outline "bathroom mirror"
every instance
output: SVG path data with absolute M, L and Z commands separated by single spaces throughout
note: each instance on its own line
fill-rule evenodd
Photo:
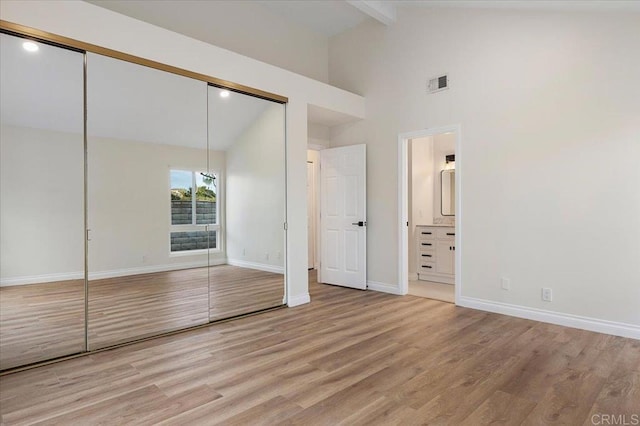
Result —
M 455 216 L 455 169 L 451 169 L 447 170 L 441 170 L 441 216 Z

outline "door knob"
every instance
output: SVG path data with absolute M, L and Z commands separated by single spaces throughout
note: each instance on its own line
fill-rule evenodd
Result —
M 360 227 L 366 226 L 366 222 L 362 221 L 358 221 L 360 222 L 356 222 L 352 223 L 352 225 L 356 225 Z

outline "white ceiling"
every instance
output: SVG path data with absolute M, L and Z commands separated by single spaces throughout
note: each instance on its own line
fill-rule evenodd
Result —
M 242 132 L 261 115 L 272 102 L 233 92 L 226 99 L 219 96 L 221 89 L 209 87 L 203 82 L 94 54 L 87 54 L 87 86 L 88 134 L 92 136 L 198 148 L 205 148 L 207 143 L 207 109 L 209 113 L 210 149 L 226 151 Z M 79 53 L 42 44 L 38 52 L 28 53 L 22 47 L 23 39 L 3 34 L 0 40 L 1 64 L 0 116 L 2 124 L 82 134 L 83 128 L 83 56 Z
M 399 7 L 457 8 L 482 9 L 513 9 L 560 10 L 631 10 L 640 11 L 640 1 L 636 0 L 393 0 L 392 3 Z
M 22 48 L 23 39 L 0 33 L 0 111 L 2 123 L 16 126 L 29 127 L 81 134 L 83 129 L 83 55 L 72 51 L 41 45 L 39 52 L 29 53 Z
M 257 0 L 256 3 L 261 5 L 291 22 L 328 37 L 341 33 L 356 26 L 367 19 L 371 19 L 368 15 L 342 0 L 310 0 L 302 1 L 280 0 Z
M 329 37 L 347 30 L 370 18 L 369 16 L 342 0 L 251 0 L 247 1 L 229 0 L 217 0 L 213 1 L 191 1 L 187 3 L 190 10 L 184 13 L 195 13 L 200 16 L 207 16 L 226 11 L 225 4 L 244 3 L 246 13 L 272 13 L 282 17 L 290 23 L 322 35 Z M 165 27 L 167 23 L 172 22 L 171 28 L 186 35 L 203 34 L 207 32 L 207 28 L 195 28 L 194 26 L 206 25 L 206 20 L 190 20 L 190 24 L 180 27 L 181 17 L 175 16 L 174 0 L 150 0 L 142 1 L 120 0 L 84 0 L 94 4 L 131 17 Z
M 209 133 L 210 149 L 226 151 L 249 126 L 253 123 L 266 111 L 268 107 L 274 105 L 274 102 L 269 101 L 234 92 L 229 92 L 229 96 L 224 98 L 219 95 L 224 89 L 209 86 Z M 283 110 L 283 119 L 284 121 L 284 107 Z
M 260 13 L 260 9 L 279 15 L 291 23 L 327 37 L 341 33 L 367 20 L 372 20 L 378 10 L 394 10 L 399 7 L 454 8 L 473 8 L 572 10 L 640 10 L 640 0 L 246 0 L 240 2 L 250 6 L 255 6 L 252 13 Z M 172 1 L 162 0 L 133 1 L 129 0 L 84 0 L 97 5 L 147 22 L 166 27 L 169 22 L 173 30 L 188 35 L 207 33 L 206 20 L 191 20 L 188 25 L 179 28 L 181 17 L 175 16 L 175 11 L 169 6 Z M 217 0 L 213 1 L 193 1 L 188 3 L 189 13 L 195 13 L 200 16 L 209 16 L 216 13 L 220 6 L 226 3 L 239 3 L 239 0 Z M 371 16 L 363 11 L 368 9 L 373 12 Z

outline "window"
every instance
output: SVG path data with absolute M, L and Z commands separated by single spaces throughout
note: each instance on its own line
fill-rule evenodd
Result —
M 217 174 L 203 172 L 171 169 L 170 176 L 171 221 L 170 241 L 172 253 L 198 250 L 219 249 L 218 238 L 219 231 L 218 208 Z

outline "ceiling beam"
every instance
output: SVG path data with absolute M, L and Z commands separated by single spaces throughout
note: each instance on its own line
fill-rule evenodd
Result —
M 361 11 L 377 20 L 385 25 L 390 25 L 396 21 L 396 8 L 392 1 L 372 0 L 346 0 L 346 2 Z

